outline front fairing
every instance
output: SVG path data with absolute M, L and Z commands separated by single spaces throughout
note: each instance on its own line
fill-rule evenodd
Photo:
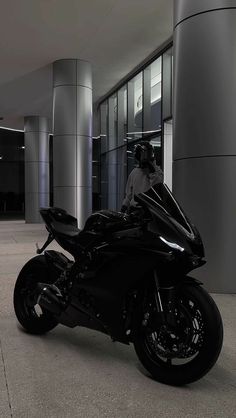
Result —
M 196 227 L 188 219 L 168 188 L 165 184 L 160 183 L 154 186 L 146 192 L 135 196 L 135 200 L 146 210 L 150 213 L 152 219 L 148 226 L 148 230 L 156 236 L 156 239 L 165 244 L 171 250 L 175 253 L 182 253 L 186 252 L 190 255 L 196 256 L 201 258 L 204 257 L 204 247 L 199 233 Z

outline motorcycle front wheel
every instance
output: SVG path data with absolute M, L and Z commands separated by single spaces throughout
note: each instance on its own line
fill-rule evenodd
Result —
M 173 306 L 171 314 L 169 303 L 165 303 L 163 307 L 163 314 L 158 313 L 151 297 L 147 297 L 145 302 L 139 311 L 134 334 L 134 344 L 135 350 L 140 361 L 143 365 L 150 373 L 154 379 L 162 383 L 173 385 L 182 385 L 194 382 L 204 376 L 213 366 L 217 360 L 221 350 L 223 341 L 223 326 L 221 316 L 217 307 L 214 301 L 211 297 L 202 287 L 191 284 L 186 284 L 180 287 L 176 292 L 174 311 L 174 321 L 167 318 L 173 317 Z

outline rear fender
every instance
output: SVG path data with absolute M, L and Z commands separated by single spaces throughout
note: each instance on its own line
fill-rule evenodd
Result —
M 184 280 L 184 282 L 195 283 L 197 285 L 204 285 L 202 284 L 204 283 L 199 280 L 189 276 L 186 276 Z

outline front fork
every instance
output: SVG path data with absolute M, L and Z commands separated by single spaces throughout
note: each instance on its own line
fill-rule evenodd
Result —
M 154 293 L 155 303 L 159 318 L 161 317 L 161 320 L 165 323 L 174 327 L 176 326 L 176 290 L 174 286 L 164 287 L 160 287 L 159 279 L 158 278 L 157 272 L 158 271 L 154 270 Z

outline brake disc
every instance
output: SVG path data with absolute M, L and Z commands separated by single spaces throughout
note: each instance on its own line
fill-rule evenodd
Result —
M 176 311 L 176 320 L 178 324 L 178 328 L 176 329 L 163 324 L 160 328 L 154 331 L 154 330 L 147 336 L 147 340 L 150 346 L 155 353 L 160 356 L 168 359 L 171 358 L 188 358 L 193 356 L 198 352 L 202 345 L 204 340 L 204 323 L 200 312 L 191 300 L 187 300 L 187 307 L 183 304 L 183 300 L 180 300 L 180 303 Z

